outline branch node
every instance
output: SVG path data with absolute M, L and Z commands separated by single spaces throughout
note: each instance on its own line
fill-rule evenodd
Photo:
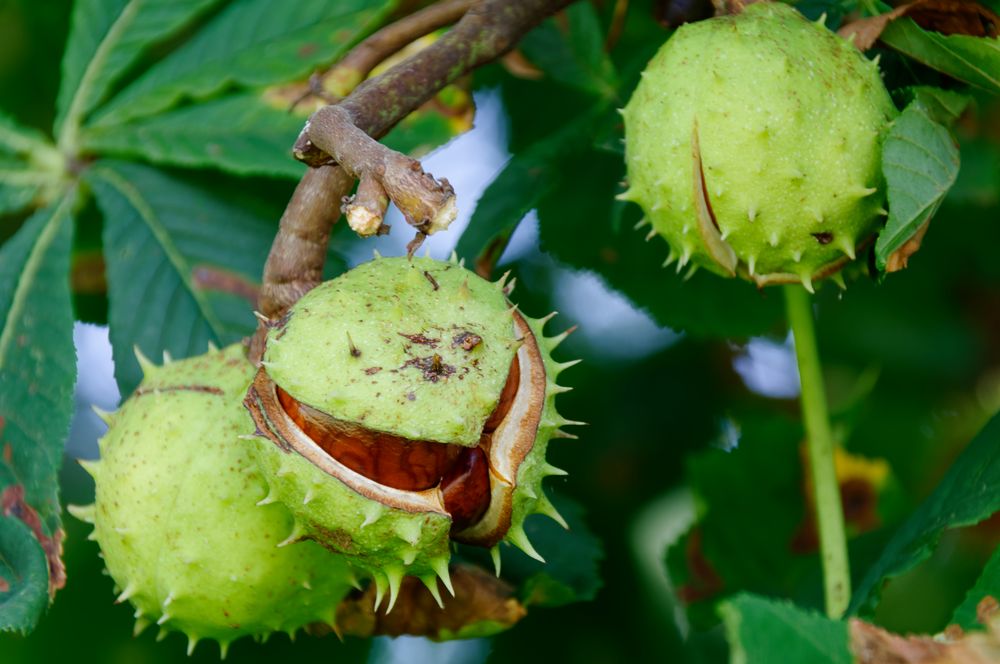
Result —
M 328 106 L 314 113 L 301 134 L 295 148 L 296 154 L 318 156 L 325 153 L 349 173 L 362 181 L 354 200 L 345 210 L 356 210 L 357 219 L 350 224 L 360 235 L 372 235 L 377 231 L 385 208 L 379 201 L 385 195 L 399 208 L 407 222 L 421 232 L 427 235 L 446 229 L 457 216 L 457 208 L 454 190 L 446 178 L 438 180 L 425 172 L 418 161 L 390 149 L 371 138 L 354 123 L 349 113 L 342 106 Z

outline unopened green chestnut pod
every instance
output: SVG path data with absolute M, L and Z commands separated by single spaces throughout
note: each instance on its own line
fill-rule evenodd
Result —
M 652 229 L 670 244 L 668 262 L 704 268 L 726 276 L 740 275 L 761 284 L 800 282 L 811 289 L 813 280 L 832 274 L 853 257 L 884 221 L 885 188 L 881 170 L 881 150 L 886 131 L 897 113 L 875 65 L 845 40 L 786 5 L 777 2 L 750 4 L 742 13 L 685 25 L 678 29 L 651 60 L 624 112 L 628 190 L 621 197 L 640 204 Z
M 267 487 L 253 459 L 249 442 L 238 438 L 252 425 L 241 402 L 254 371 L 239 344 L 223 350 L 157 367 L 141 356 L 145 379 L 116 413 L 103 415 L 110 426 L 100 441 L 100 461 L 83 463 L 96 482 L 95 504 L 73 510 L 79 517 L 94 524 L 93 538 L 100 546 L 106 566 L 117 588 L 119 602 L 130 601 L 135 607 L 136 633 L 155 623 L 163 632 L 176 631 L 189 636 L 189 650 L 202 638 L 218 640 L 224 654 L 231 640 L 247 635 L 262 639 L 276 630 L 292 633 L 309 623 L 332 623 L 337 605 L 356 581 L 346 561 L 311 541 L 280 546 L 292 531 L 294 520 L 281 504 L 258 504 L 267 495 Z

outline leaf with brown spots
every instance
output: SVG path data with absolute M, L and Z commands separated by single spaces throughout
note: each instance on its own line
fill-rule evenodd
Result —
M 915 233 L 901 246 L 896 250 L 890 254 L 886 262 L 885 272 L 895 272 L 907 268 L 909 258 L 918 251 L 922 243 L 924 237 L 929 227 L 930 220 L 929 216 L 919 227 Z
M 997 37 L 1000 26 L 1000 16 L 988 8 L 978 3 L 967 0 L 918 0 L 902 5 L 886 13 L 852 22 L 842 27 L 837 33 L 849 40 L 853 34 L 853 42 L 862 52 L 870 49 L 892 22 L 905 17 L 910 18 L 921 28 L 946 35 L 964 35 L 976 37 Z
M 981 572 L 975 584 L 967 593 L 964 600 L 955 610 L 951 620 L 952 624 L 960 628 L 968 630 L 977 628 L 977 626 L 985 623 L 984 612 L 989 613 L 996 611 L 997 602 L 996 597 L 1000 596 L 1000 548 L 997 548 Z
M 902 574 L 930 556 L 942 534 L 946 530 L 977 523 L 1000 511 L 1000 417 L 994 417 L 979 433 L 957 458 L 936 488 L 896 531 L 885 547 L 881 555 L 857 585 L 852 600 L 851 612 L 868 611 L 876 604 L 881 587 L 885 580 Z
M 251 306 L 255 305 L 259 295 L 259 286 L 241 275 L 234 272 L 208 265 L 196 265 L 191 276 L 196 287 L 207 291 L 218 291 L 240 297 L 249 302 Z
M 980 617 L 985 630 L 967 633 L 958 628 L 950 628 L 938 635 L 898 635 L 856 618 L 845 622 L 825 617 L 786 601 L 745 594 L 740 594 L 720 607 L 734 661 L 749 662 L 808 662 L 812 664 L 989 664 L 1000 661 L 1000 615 L 996 614 L 997 602 L 986 603 Z
M 883 146 L 882 167 L 886 179 L 889 214 L 885 227 L 878 237 L 875 249 L 877 267 L 887 273 L 905 268 L 910 257 L 919 249 L 930 221 L 955 181 L 959 170 L 959 151 L 949 130 L 933 118 L 933 110 L 924 99 L 916 98 L 901 114 L 890 129 Z
M 45 555 L 26 524 L 15 518 L 0 518 L 0 601 L 0 625 L 2 629 L 25 633 L 31 630 L 50 600 L 46 591 L 48 571 Z

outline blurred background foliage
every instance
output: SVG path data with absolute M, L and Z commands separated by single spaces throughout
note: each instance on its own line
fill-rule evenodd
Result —
M 518 52 L 525 62 L 501 62 L 482 69 L 466 86 L 483 106 L 493 106 L 496 126 L 476 129 L 512 155 L 473 213 L 469 232 L 431 242 L 432 254 L 443 258 L 454 244 L 470 262 L 491 237 L 514 235 L 499 267 L 517 275 L 516 301 L 531 315 L 561 309 L 556 325 L 583 325 L 560 349 L 561 357 L 585 360 L 567 376 L 575 391 L 560 397 L 563 414 L 590 422 L 577 441 L 552 445 L 549 460 L 570 473 L 556 488 L 582 505 L 584 518 L 605 549 L 596 599 L 557 608 L 535 608 L 518 627 L 489 641 L 434 649 L 410 643 L 409 661 L 722 661 L 727 653 L 715 609 L 718 599 L 739 590 L 791 598 L 803 606 L 822 606 L 814 527 L 807 516 L 794 366 L 777 293 L 699 273 L 688 283 L 659 266 L 667 251 L 659 238 L 647 243 L 633 227 L 639 212 L 614 201 L 623 172 L 615 108 L 622 105 L 647 59 L 669 33 L 668 21 L 704 15 L 705 2 L 631 1 L 627 19 L 608 51 L 603 50 L 617 3 L 601 1 L 537 28 Z M 899 523 L 933 490 L 950 465 L 1000 404 L 1000 104 L 977 92 L 973 104 L 957 126 L 963 168 L 909 269 L 878 282 L 860 260 L 845 292 L 825 283 L 817 298 L 818 329 L 836 434 L 845 452 L 838 468 L 844 489 L 854 571 L 862 576 Z M 5 664 L 67 660 L 83 662 L 168 662 L 183 656 L 179 636 L 157 646 L 151 633 L 133 640 L 131 609 L 112 603 L 111 585 L 82 524 L 67 517 L 66 560 L 70 581 L 30 636 L 0 635 L 0 658 Z M 60 66 L 71 11 L 71 0 L 0 0 L 0 106 L 26 126 L 51 131 Z M 1000 539 L 1000 520 L 993 518 L 973 527 L 948 530 L 932 556 L 887 586 L 873 620 L 895 631 L 935 632 L 944 628 Z M 295 183 L 286 177 L 240 176 L 166 164 L 169 176 L 274 225 Z M 108 316 L 101 250 L 101 216 L 91 201 L 77 216 L 73 277 L 76 318 L 101 326 Z M 231 661 L 270 661 L 294 657 L 383 662 L 401 656 L 396 644 L 300 636 L 293 645 L 281 634 L 263 646 L 241 639 L 230 650 Z M 393 237 L 361 242 L 339 223 L 332 240 L 331 275 L 369 255 L 372 246 L 400 254 L 406 231 L 397 217 Z M 892 86 L 941 81 L 942 77 L 885 50 L 882 63 Z M 64 503 L 91 501 L 93 483 L 68 459 L 62 474 Z M 835 24 L 856 4 L 845 0 L 804 0 L 799 7 L 813 18 L 825 11 Z M 449 177 L 464 166 L 445 150 L 432 158 L 434 175 Z M 440 126 L 427 133 L 401 137 L 407 150 L 441 143 Z M 14 233 L 26 216 L 0 217 L 0 241 Z M 217 661 L 216 650 L 202 645 L 189 661 Z M 473 200 L 458 189 L 464 217 L 473 211 Z

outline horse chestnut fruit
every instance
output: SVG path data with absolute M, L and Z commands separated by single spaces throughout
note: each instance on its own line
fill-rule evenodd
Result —
M 140 355 L 145 375 L 141 384 L 116 413 L 104 416 L 110 427 L 100 442 L 101 460 L 83 463 L 96 482 L 95 504 L 72 509 L 76 516 L 95 525 L 92 537 L 99 543 L 107 569 L 119 589 L 118 602 L 130 600 L 136 609 L 136 634 L 154 622 L 165 632 L 180 631 L 189 637 L 189 653 L 200 638 L 217 639 L 224 655 L 229 643 L 242 635 L 264 638 L 273 631 L 293 632 L 311 622 L 333 624 L 337 604 L 357 582 L 347 561 L 311 541 L 279 548 L 292 529 L 293 517 L 279 504 L 256 506 L 268 491 L 246 442 L 238 438 L 246 431 L 249 420 L 241 402 L 254 371 L 239 345 L 157 368 Z
M 563 473 L 545 462 L 547 441 L 570 423 L 555 411 L 556 376 L 571 363 L 557 364 L 549 354 L 564 335 L 547 338 L 541 333 L 545 320 L 531 320 L 510 304 L 502 284 L 490 283 L 455 263 L 427 259 L 377 258 L 309 291 L 279 320 L 270 321 L 262 362 L 245 401 L 257 425 L 256 458 L 271 488 L 270 499 L 286 504 L 296 518 L 300 533 L 324 544 L 373 576 L 377 588 L 376 607 L 387 589 L 391 609 L 404 574 L 419 577 L 437 598 L 439 578 L 449 588 L 448 567 L 452 541 L 494 548 L 504 540 L 539 558 L 524 532 L 523 522 L 531 513 L 542 513 L 562 521 L 541 489 L 542 478 Z
M 878 227 L 885 201 L 881 162 L 881 142 L 897 112 L 881 80 L 875 63 L 864 58 L 851 44 L 781 2 L 750 4 L 742 13 L 681 26 L 651 61 L 624 112 L 629 189 L 621 197 L 640 204 L 654 233 L 664 237 L 672 249 L 667 263 L 677 260 L 678 270 L 689 262 L 726 276 L 742 276 L 759 284 L 802 282 L 811 291 L 812 281 L 837 272 Z

